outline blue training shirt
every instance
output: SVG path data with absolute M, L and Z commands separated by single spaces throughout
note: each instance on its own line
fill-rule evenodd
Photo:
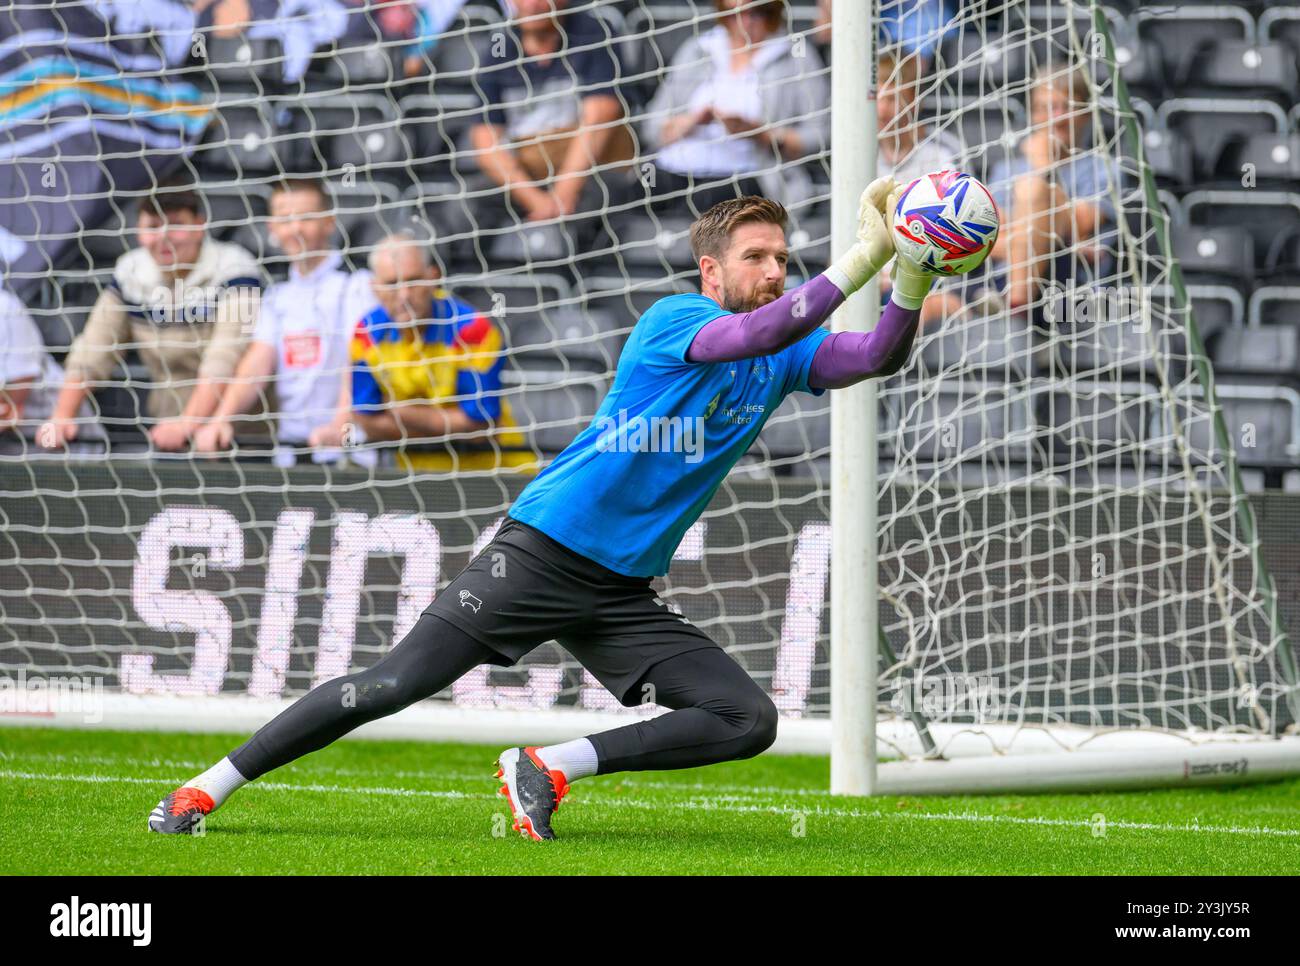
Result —
M 644 577 L 666 574 L 680 540 L 703 511 L 730 470 L 752 444 L 769 416 L 792 391 L 821 395 L 827 390 L 808 386 L 808 374 L 816 349 L 830 333 L 819 327 L 777 354 L 725 363 L 692 363 L 684 358 L 696 334 L 706 323 L 729 313 L 703 294 L 682 294 L 658 300 L 640 318 L 622 352 L 614 382 L 591 424 L 521 492 L 508 515 L 540 530 L 562 544 L 622 575 Z

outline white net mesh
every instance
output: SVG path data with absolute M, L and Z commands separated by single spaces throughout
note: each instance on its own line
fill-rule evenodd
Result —
M 381 655 L 490 535 L 526 480 L 590 422 L 636 319 L 654 300 L 696 284 L 686 233 L 697 210 L 736 192 L 777 195 L 790 210 L 791 284 L 822 271 L 829 255 L 829 36 L 817 6 L 569 2 L 553 22 L 546 3 L 502 10 L 458 3 L 268 2 L 158 3 L 29 6 L 0 15 L 7 102 L 4 197 L 7 281 L 49 349 L 20 422 L 4 440 L 0 668 L 99 674 L 128 692 L 289 696 Z M 1002 244 L 985 271 L 935 288 L 911 364 L 880 388 L 882 625 L 892 653 L 880 687 L 887 714 L 921 707 L 931 723 L 1277 730 L 1285 725 L 1289 652 L 1207 396 L 1204 362 L 1165 243 L 1160 205 L 1139 161 L 1136 107 L 1117 88 L 1113 42 L 1135 28 L 1129 13 L 1077 3 L 885 3 L 878 166 L 901 180 L 957 166 L 986 180 L 1003 210 Z M 665 594 L 741 662 L 791 717 L 828 710 L 829 397 L 787 399 L 681 547 Z M 386 357 L 353 331 L 373 292 L 364 276 L 306 294 L 283 286 L 304 245 L 281 237 L 300 211 L 282 206 L 287 175 L 323 180 L 338 270 L 397 271 L 392 232 L 431 254 L 452 318 L 474 328 L 474 349 L 453 357 Z M 468 706 L 614 709 L 616 702 L 553 643 L 513 670 L 481 671 L 439 698 Z M 147 243 L 138 211 L 160 180 L 198 192 L 208 239 L 243 249 L 199 257 L 186 285 L 164 287 L 129 254 Z M 163 453 L 151 419 L 180 413 L 207 384 L 222 396 L 253 388 L 229 418 L 231 454 Z M 39 436 L 63 380 L 51 362 L 82 368 L 92 394 L 73 418 L 78 438 L 48 449 Z M 175 305 L 188 295 L 231 333 L 224 360 L 206 358 L 215 337 Z M 249 271 L 265 282 L 260 315 L 275 301 L 276 329 L 232 294 Z M 1272 396 L 1243 394 L 1233 424 L 1272 425 Z M 235 369 L 250 340 L 271 345 L 267 373 Z M 486 417 L 436 434 L 416 409 Z M 988 699 L 973 712 L 964 689 L 971 680 Z M 330 445 L 313 445 L 311 430 L 334 425 Z

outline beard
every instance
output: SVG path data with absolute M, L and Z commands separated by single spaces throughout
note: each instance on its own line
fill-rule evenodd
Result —
M 770 288 L 759 287 L 746 292 L 733 292 L 729 289 L 724 293 L 723 308 L 732 313 L 747 313 L 773 301 L 780 297 L 781 292 Z

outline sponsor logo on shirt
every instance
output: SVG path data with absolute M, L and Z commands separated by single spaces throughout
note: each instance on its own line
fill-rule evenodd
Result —
M 312 368 L 321 362 L 321 338 L 316 330 L 303 331 L 284 335 L 284 359 L 286 368 L 293 369 Z
M 723 409 L 729 423 L 740 425 L 747 425 L 752 423 L 756 414 L 761 414 L 765 412 L 765 404 L 743 404 Z

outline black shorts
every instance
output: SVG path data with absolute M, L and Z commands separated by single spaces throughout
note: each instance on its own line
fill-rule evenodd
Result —
M 686 618 L 670 608 L 651 587 L 653 578 L 623 576 L 568 548 L 532 526 L 507 516 L 494 538 L 439 594 L 424 612 L 449 622 L 501 656 L 494 664 L 510 667 L 542 643 L 555 639 L 625 706 L 638 705 L 641 696 L 630 692 L 653 664 L 681 653 L 720 646 Z

